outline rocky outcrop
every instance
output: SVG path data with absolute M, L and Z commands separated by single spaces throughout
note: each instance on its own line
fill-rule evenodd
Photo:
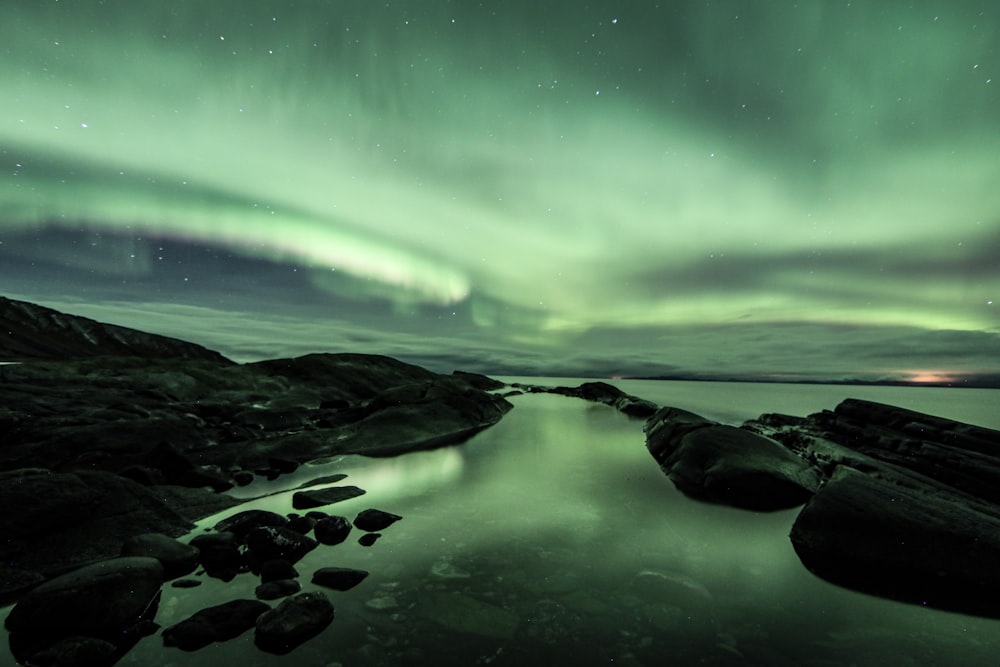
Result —
M 826 481 L 801 511 L 791 531 L 791 541 L 804 565 L 822 578 L 853 589 L 903 601 L 967 613 L 1000 617 L 1000 579 L 994 569 L 1000 553 L 1000 432 L 875 402 L 847 399 L 835 409 L 800 418 L 769 414 L 745 425 L 782 442 L 821 473 Z
M 11 650 L 19 661 L 24 662 L 40 651 L 62 639 L 77 637 L 91 638 L 112 644 L 122 653 L 147 632 L 139 626 L 154 616 L 163 578 L 163 568 L 157 559 L 137 557 L 112 559 L 82 568 L 48 581 L 34 589 L 19 601 L 7 618 L 5 624 L 10 633 Z
M 109 355 L 145 358 L 164 358 L 197 359 L 221 363 L 231 363 L 220 354 L 196 344 L 132 329 L 98 322 L 87 318 L 71 315 L 32 303 L 0 297 L 0 361 L 36 359 L 75 359 Z
M 30 304 L 0 298 L 0 358 L 35 359 L 18 364 L 0 365 L 0 502 L 19 511 L 4 514 L 0 522 L 6 538 L 0 546 L 0 595 L 15 595 L 40 580 L 81 565 L 117 555 L 124 539 L 154 531 L 174 538 L 190 528 L 191 522 L 237 503 L 222 493 L 237 484 L 247 486 L 257 477 L 273 479 L 313 459 L 344 454 L 386 456 L 458 443 L 497 422 L 512 406 L 505 400 L 479 388 L 495 386 L 487 378 L 470 374 L 445 376 L 387 357 L 359 354 L 319 354 L 238 365 L 198 346 L 78 318 Z M 302 491 L 307 506 L 331 502 L 329 489 Z M 206 565 L 226 577 L 230 566 Z M 298 522 L 298 530 L 310 530 L 312 519 Z
M 513 384 L 514 388 L 532 393 L 549 393 L 578 398 L 610 406 L 630 417 L 645 419 L 653 415 L 660 408 L 656 404 L 644 399 L 626 393 L 614 386 L 604 382 L 588 382 L 575 387 L 558 386 L 554 387 L 535 385 Z
M 255 600 L 245 600 L 239 599 L 201 610 L 183 621 L 164 630 L 162 634 L 164 646 L 174 646 L 186 651 L 194 651 L 213 643 L 231 640 L 254 628 L 259 617 L 271 609 L 268 604 Z
M 819 486 L 820 478 L 811 465 L 775 441 L 750 431 L 716 423 L 690 412 L 668 407 L 657 411 L 645 424 L 647 448 L 679 490 L 696 499 L 726 504 L 747 509 L 769 511 L 802 505 Z

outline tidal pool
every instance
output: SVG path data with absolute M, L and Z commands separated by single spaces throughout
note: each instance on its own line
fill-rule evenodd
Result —
M 291 493 L 281 491 L 313 477 L 341 471 L 349 476 L 342 482 L 366 489 L 366 495 L 321 509 L 350 517 L 372 506 L 404 516 L 370 548 L 357 544 L 358 530 L 343 545 L 317 548 L 296 565 L 305 591 L 313 570 L 327 566 L 359 568 L 372 573 L 362 584 L 347 592 L 326 591 L 337 608 L 335 620 L 321 635 L 283 657 L 262 653 L 253 646 L 253 633 L 191 653 L 163 647 L 159 633 L 144 639 L 118 664 L 127 665 L 413 665 L 767 665 L 993 665 L 1000 642 L 1000 622 L 905 605 L 841 589 L 817 579 L 801 566 L 786 536 L 797 512 L 755 513 L 691 501 L 676 491 L 645 449 L 641 423 L 604 406 L 556 395 L 532 394 L 510 398 L 516 407 L 498 424 L 461 446 L 385 459 L 344 457 L 303 467 L 294 475 L 241 490 L 242 494 L 277 493 L 240 507 L 292 512 Z M 259 579 L 246 573 L 228 584 L 201 576 L 202 586 L 184 590 L 165 587 L 156 622 L 166 628 L 205 607 L 252 595 Z M 622 388 L 659 402 L 665 397 L 640 393 L 626 383 Z M 199 531 L 236 510 L 204 520 Z M 697 399 L 673 403 L 698 411 Z M 761 386 L 743 385 L 743 391 L 760 393 Z M 703 384 L 696 391 L 723 391 Z

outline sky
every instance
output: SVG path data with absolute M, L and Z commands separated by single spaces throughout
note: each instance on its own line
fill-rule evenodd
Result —
M 7 0 L 0 13 L 0 293 L 94 318 L 199 342 L 239 361 L 341 351 L 387 354 L 445 372 L 456 368 L 497 374 L 955 381 L 1000 370 L 1000 173 L 1000 6 L 991 0 L 557 1 L 187 0 Z

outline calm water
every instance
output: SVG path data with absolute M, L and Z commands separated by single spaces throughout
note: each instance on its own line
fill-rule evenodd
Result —
M 513 397 L 516 408 L 501 423 L 462 446 L 379 461 L 349 457 L 310 466 L 266 489 L 276 491 L 315 475 L 339 471 L 368 494 L 326 509 L 349 517 L 369 506 L 404 515 L 371 549 L 356 544 L 356 534 L 344 545 L 318 548 L 297 565 L 306 591 L 312 570 L 331 565 L 367 569 L 372 575 L 351 592 L 328 592 L 337 609 L 335 622 L 317 638 L 283 657 L 262 654 L 252 646 L 252 634 L 190 654 L 163 648 L 159 634 L 143 640 L 119 665 L 344 665 L 651 665 L 994 665 L 1000 644 L 1000 622 L 907 606 L 836 588 L 813 577 L 800 565 L 787 538 L 796 511 L 760 514 L 697 503 L 679 495 L 645 450 L 640 423 L 601 406 L 550 394 Z M 802 414 L 833 407 L 846 396 L 869 398 L 997 428 L 1000 391 L 625 381 L 616 383 L 627 392 L 733 423 L 771 411 Z M 256 578 L 244 574 L 228 585 L 210 579 L 194 590 L 165 589 L 157 621 L 166 628 L 206 606 L 253 595 Z M 284 493 L 249 504 L 280 512 L 292 512 L 290 497 Z M 577 385 L 581 380 L 535 379 L 531 383 Z

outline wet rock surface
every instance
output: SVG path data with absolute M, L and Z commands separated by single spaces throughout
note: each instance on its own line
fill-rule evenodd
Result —
M 275 608 L 261 615 L 256 622 L 255 642 L 259 648 L 270 653 L 285 654 L 318 634 L 333 621 L 335 611 L 334 606 L 322 592 L 309 592 L 300 594 L 285 600 Z
M 213 643 L 231 640 L 254 628 L 257 620 L 264 613 L 270 611 L 271 607 L 265 603 L 255 600 L 243 600 L 239 599 L 204 609 L 181 622 L 164 630 L 162 634 L 164 646 L 173 646 L 186 651 L 194 651 Z

